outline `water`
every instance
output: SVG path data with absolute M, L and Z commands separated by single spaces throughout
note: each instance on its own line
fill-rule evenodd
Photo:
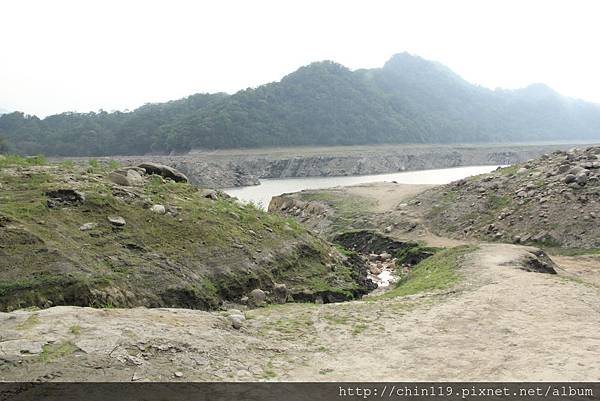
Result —
M 245 202 L 252 202 L 266 209 L 272 197 L 285 193 L 296 192 L 307 189 L 320 189 L 341 186 L 347 186 L 375 182 L 388 182 L 395 181 L 402 184 L 433 184 L 437 185 L 444 184 L 466 177 L 491 172 L 498 166 L 469 166 L 463 167 L 403 172 L 386 174 L 354 176 L 317 177 L 274 179 L 262 179 L 260 185 L 225 189 L 224 192 Z

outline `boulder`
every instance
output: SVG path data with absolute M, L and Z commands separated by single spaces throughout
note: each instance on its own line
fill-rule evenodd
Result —
M 264 304 L 266 299 L 266 295 L 264 291 L 260 289 L 255 289 L 250 292 L 248 301 L 251 305 L 256 306 L 260 306 Z
M 150 209 L 150 211 L 151 211 L 158 214 L 165 214 L 166 212 L 166 208 L 162 205 L 158 204 L 154 204 Z
M 576 181 L 579 185 L 583 186 L 586 185 L 586 184 L 588 180 L 587 174 L 584 172 L 580 172 L 576 177 Z
M 376 265 L 371 265 L 369 268 L 370 273 L 374 275 L 378 275 L 381 274 L 382 270 L 381 268 L 380 268 Z
M 186 175 L 185 175 L 176 169 L 165 165 L 154 163 L 143 163 L 138 165 L 139 168 L 143 168 L 147 174 L 154 174 L 159 175 L 165 178 L 169 178 L 177 182 L 187 182 L 189 181 Z
M 228 317 L 230 321 L 233 328 L 237 330 L 241 329 L 242 326 L 244 321 L 245 321 L 245 317 L 243 315 L 239 315 L 237 314 L 235 315 L 231 315 Z
M 81 226 L 80 226 L 79 230 L 82 231 L 87 231 L 95 228 L 96 226 L 97 228 L 97 223 L 89 222 L 90 223 L 86 223 Z
M 279 303 L 284 303 L 287 301 L 288 295 L 288 290 L 285 284 L 275 284 L 273 289 L 273 293 L 275 300 Z
M 139 172 L 135 170 L 131 169 L 120 169 L 112 172 L 107 176 L 108 180 L 118 185 L 127 186 L 143 186 L 143 179 Z
M 213 190 L 210 190 L 210 191 L 203 195 L 203 197 L 209 199 L 213 200 L 217 200 L 218 198 L 217 192 Z
M 564 183 L 569 184 L 573 182 L 575 182 L 577 177 L 573 174 L 566 174 L 564 178 Z
M 77 190 L 71 189 L 57 189 L 59 190 L 48 191 L 44 194 L 48 197 L 47 204 L 48 208 L 54 208 L 64 206 L 72 206 L 80 204 L 85 201 L 85 195 Z
M 126 225 L 126 222 L 124 218 L 119 216 L 111 216 L 107 217 L 108 221 L 113 225 L 118 226 L 122 226 Z

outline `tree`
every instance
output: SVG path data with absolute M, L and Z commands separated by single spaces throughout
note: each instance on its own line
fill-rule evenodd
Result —
M 0 137 L 0 154 L 4 154 L 8 153 L 9 149 L 9 148 L 8 144 L 4 138 Z

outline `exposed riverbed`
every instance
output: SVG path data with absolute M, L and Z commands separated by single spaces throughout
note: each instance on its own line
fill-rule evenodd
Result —
M 395 181 L 402 184 L 423 184 L 442 185 L 466 177 L 491 172 L 498 166 L 470 166 L 452 168 L 416 171 L 372 175 L 352 176 L 321 177 L 275 179 L 263 179 L 259 185 L 224 189 L 225 192 L 245 202 L 252 202 L 266 209 L 272 197 L 286 193 L 295 192 L 307 189 L 318 189 L 352 185 L 375 182 L 390 182 Z

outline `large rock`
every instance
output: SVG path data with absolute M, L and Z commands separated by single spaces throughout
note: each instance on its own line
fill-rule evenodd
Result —
M 123 217 L 117 216 L 109 216 L 107 218 L 110 223 L 116 226 L 124 226 L 126 223 L 125 219 Z
M 150 212 L 151 211 L 158 214 L 165 214 L 166 212 L 166 210 L 164 206 L 159 204 L 155 204 L 150 208 Z
M 571 183 L 576 181 L 576 176 L 573 174 L 567 174 L 564 178 L 564 182 L 567 184 Z
M 47 202 L 47 206 L 50 208 L 54 208 L 64 206 L 72 206 L 80 204 L 85 201 L 85 195 L 77 190 L 71 189 L 57 189 L 59 190 L 48 191 L 44 194 L 48 197 Z
M 266 295 L 264 291 L 260 289 L 255 289 L 250 292 L 249 301 L 249 303 L 254 306 L 261 306 L 265 303 L 266 297 Z
M 120 169 L 112 172 L 107 176 L 108 180 L 118 185 L 127 186 L 139 186 L 143 185 L 143 179 L 139 172 L 133 169 Z
M 275 284 L 273 288 L 273 295 L 277 303 L 285 303 L 287 300 L 289 293 L 289 292 L 286 285 L 284 284 Z
M 143 168 L 147 174 L 154 174 L 159 175 L 165 178 L 169 178 L 177 182 L 187 182 L 189 181 L 186 175 L 175 169 L 171 167 L 165 165 L 154 163 L 143 163 L 138 165 L 138 167 Z
M 576 177 L 576 181 L 579 185 L 583 185 L 582 186 L 586 184 L 588 180 L 587 174 L 584 172 L 580 172 Z

